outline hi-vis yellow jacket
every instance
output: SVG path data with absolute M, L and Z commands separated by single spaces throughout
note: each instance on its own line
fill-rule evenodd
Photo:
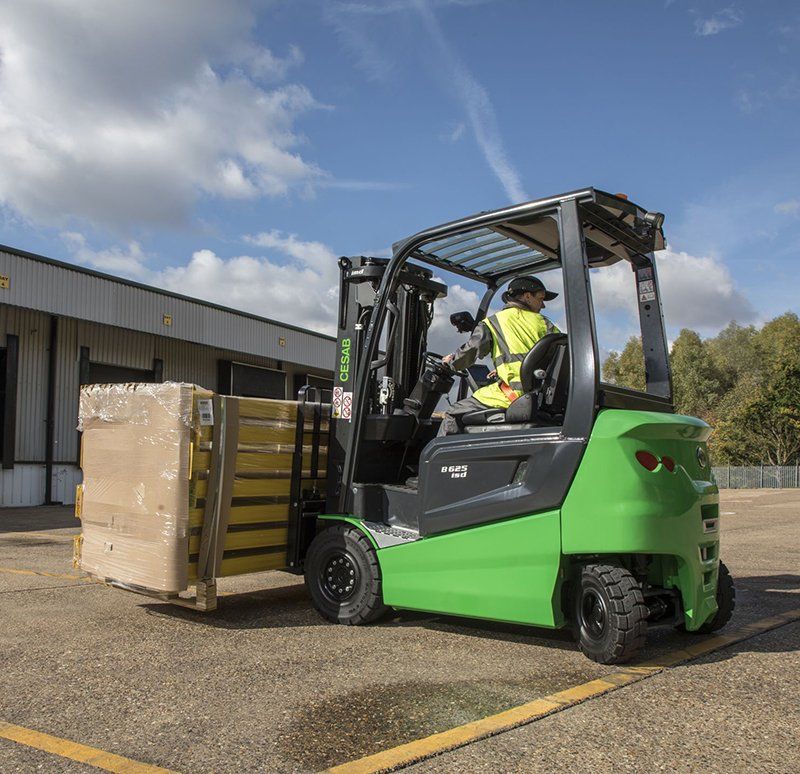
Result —
M 521 364 L 530 349 L 547 333 L 561 331 L 544 315 L 513 305 L 509 305 L 500 311 L 480 322 L 471 339 L 456 354 L 452 367 L 459 369 L 471 365 L 476 358 L 489 353 L 481 345 L 486 339 L 483 328 L 491 334 L 491 354 L 498 377 L 512 388 L 518 396 L 522 394 L 520 375 Z M 511 402 L 496 381 L 477 390 L 472 396 L 487 407 L 506 408 Z

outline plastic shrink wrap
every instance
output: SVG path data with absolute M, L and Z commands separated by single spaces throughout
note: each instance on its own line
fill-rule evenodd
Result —
M 78 429 L 82 431 L 81 462 L 83 473 L 80 516 L 82 525 L 81 568 L 95 576 L 166 592 L 176 592 L 187 588 L 188 507 L 193 395 L 196 389 L 190 385 L 167 383 L 130 385 L 90 385 L 81 390 Z
M 79 428 L 83 433 L 81 458 L 84 478 L 76 499 L 82 524 L 79 566 L 95 577 L 166 594 L 176 594 L 198 581 L 198 564 L 203 578 L 285 568 L 292 487 L 302 486 L 292 478 L 294 455 L 302 453 L 301 469 L 302 485 L 323 494 L 325 485 L 327 417 L 316 425 L 305 423 L 301 442 L 297 429 L 299 405 L 292 401 L 221 397 L 192 384 L 143 384 L 93 385 L 81 388 Z

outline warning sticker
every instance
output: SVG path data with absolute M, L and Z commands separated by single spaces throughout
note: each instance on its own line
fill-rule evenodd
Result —
M 213 409 L 213 403 L 211 399 L 198 399 L 197 405 L 199 416 L 199 421 L 201 426 L 208 426 L 214 424 Z
M 338 419 L 350 421 L 352 417 L 352 411 L 353 393 L 344 391 L 340 386 L 333 387 L 332 404 L 332 417 Z
M 653 301 L 655 298 L 654 285 L 654 281 L 652 280 L 643 280 L 638 283 L 639 301 L 642 302 Z
M 346 420 L 350 421 L 352 417 L 352 408 L 353 392 L 343 392 L 342 414 L 342 418 Z
M 334 386 L 332 397 L 332 417 L 336 419 L 341 418 L 342 414 L 343 392 L 343 388 L 339 386 Z

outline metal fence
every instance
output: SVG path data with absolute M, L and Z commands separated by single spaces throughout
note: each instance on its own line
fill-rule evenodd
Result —
M 800 488 L 800 466 L 765 466 L 721 466 L 713 467 L 713 472 L 719 489 L 758 488 Z

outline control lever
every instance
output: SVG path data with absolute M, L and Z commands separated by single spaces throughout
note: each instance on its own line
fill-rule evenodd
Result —
M 453 385 L 453 371 L 449 366 L 438 362 L 429 362 L 428 366 L 409 396 L 403 402 L 404 413 L 411 414 L 421 421 L 429 419 L 441 395 L 446 394 Z

